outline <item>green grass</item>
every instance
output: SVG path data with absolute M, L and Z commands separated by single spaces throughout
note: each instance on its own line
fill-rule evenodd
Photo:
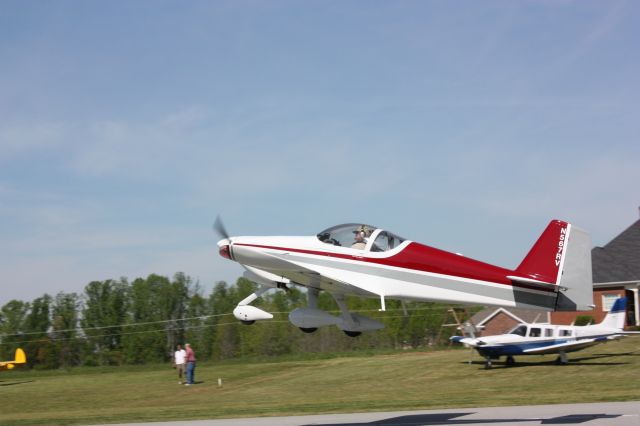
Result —
M 466 350 L 448 350 L 428 352 L 374 353 L 327 358 L 215 363 L 198 365 L 196 372 L 197 385 L 188 387 L 178 385 L 174 371 L 167 365 L 91 368 L 51 371 L 13 371 L 0 373 L 0 392 L 1 398 L 0 425 L 82 424 L 265 416 L 324 413 L 446 408 L 638 400 L 640 396 L 640 339 L 629 338 L 570 354 L 571 365 L 558 366 L 553 363 L 554 356 L 517 357 L 518 366 L 509 368 L 497 362 L 492 370 L 484 370 L 481 357 Z M 218 388 L 217 377 L 223 378 L 223 386 Z

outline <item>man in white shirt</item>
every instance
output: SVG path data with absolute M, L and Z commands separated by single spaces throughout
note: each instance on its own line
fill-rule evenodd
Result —
M 182 384 L 182 378 L 185 371 L 185 367 L 186 351 L 182 348 L 180 344 L 178 344 L 175 351 L 174 356 L 174 368 L 176 368 L 178 373 L 179 382 L 177 383 Z

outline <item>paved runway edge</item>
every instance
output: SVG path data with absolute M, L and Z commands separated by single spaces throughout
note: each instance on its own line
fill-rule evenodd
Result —
M 640 426 L 640 400 L 630 402 L 617 402 L 526 406 L 467 408 L 409 411 L 314 415 L 279 417 L 267 417 L 162 422 L 109 425 L 110 426 L 325 426 L 387 426 L 456 425 L 486 426 L 507 425 L 525 426 L 563 424 L 578 424 L 582 426 Z

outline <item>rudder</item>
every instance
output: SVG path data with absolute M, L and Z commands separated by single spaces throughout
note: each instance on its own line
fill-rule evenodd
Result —
M 590 234 L 583 230 L 574 226 L 570 226 L 570 230 L 567 241 L 564 263 L 560 277 L 560 291 L 558 295 L 556 306 L 556 311 L 565 311 L 588 310 L 593 309 L 593 288 L 591 254 L 592 247 Z
M 611 328 L 614 328 L 622 330 L 625 324 L 626 308 L 626 304 L 627 300 L 626 297 L 621 297 L 616 299 L 612 307 L 603 320 L 599 325 L 600 326 Z
M 13 363 L 18 364 L 22 364 L 26 363 L 26 355 L 24 351 L 20 348 L 17 348 L 16 351 L 15 355 L 15 359 L 13 362 Z
M 561 311 L 592 310 L 593 306 L 593 290 L 591 260 L 591 237 L 587 232 L 566 222 L 558 220 L 552 220 L 517 269 L 516 273 L 520 276 L 557 286 L 556 291 L 557 296 L 554 310 Z

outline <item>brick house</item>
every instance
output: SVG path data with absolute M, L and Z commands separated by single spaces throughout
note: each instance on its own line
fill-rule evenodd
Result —
M 593 288 L 595 309 L 589 311 L 567 312 L 552 312 L 548 313 L 532 310 L 505 308 L 490 308 L 482 311 L 473 316 L 471 320 L 483 335 L 488 335 L 504 333 L 520 322 L 549 322 L 555 324 L 572 324 L 578 315 L 588 315 L 593 317 L 595 323 L 601 322 L 616 298 L 627 296 L 627 326 L 640 325 L 639 303 L 640 275 L 640 220 L 638 220 L 603 247 L 594 247 L 591 252 L 592 256 Z

